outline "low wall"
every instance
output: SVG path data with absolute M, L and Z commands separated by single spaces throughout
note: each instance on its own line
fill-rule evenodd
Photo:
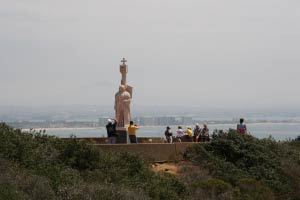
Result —
M 156 143 L 165 143 L 165 141 L 164 137 L 137 137 L 137 142 L 140 143 L 151 143 L 149 144 Z M 78 140 L 82 140 L 87 142 L 91 144 L 106 144 L 107 142 L 107 138 L 105 137 L 92 137 L 88 138 L 77 138 Z M 182 142 L 192 142 L 191 138 L 182 138 Z M 175 140 L 174 138 L 174 142 L 177 142 L 176 138 Z M 69 138 L 65 138 L 63 139 L 67 139 Z
M 183 160 L 183 155 L 188 147 L 192 145 L 197 144 L 192 142 L 191 143 L 192 139 L 183 139 L 182 142 L 176 142 L 176 138 L 172 144 L 166 143 L 164 137 L 137 137 L 138 143 L 136 144 L 107 144 L 107 138 L 103 137 L 96 137 L 94 138 L 78 138 L 76 139 L 81 140 L 93 145 L 103 151 L 113 152 L 116 151 L 126 151 L 135 154 L 145 161 L 154 162 L 174 161 L 178 161 Z M 69 138 L 63 138 L 67 140 Z
M 77 138 L 78 140 L 82 140 L 87 142 L 91 144 L 106 144 L 107 142 L 107 138 L 105 137 L 92 137 L 88 138 Z M 164 143 L 164 138 L 156 137 L 138 137 L 137 140 L 138 143 Z M 67 139 L 69 138 L 65 138 L 63 139 Z
M 95 144 L 94 146 L 99 149 L 103 151 L 113 152 L 116 151 L 124 151 L 132 153 L 138 156 L 142 159 L 149 162 L 154 162 L 179 161 L 184 159 L 183 156 L 187 148 L 196 143 L 174 143 L 170 144 L 164 143 L 143 143 L 145 144 L 142 143 L 138 144 L 116 144 L 112 145 L 106 144 Z

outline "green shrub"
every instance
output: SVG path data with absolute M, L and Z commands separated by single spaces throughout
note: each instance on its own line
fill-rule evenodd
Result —
M 208 170 L 210 174 L 214 177 L 228 182 L 239 190 L 240 180 L 246 180 L 250 179 L 258 181 L 260 184 L 256 183 L 257 189 L 262 188 L 274 192 L 277 198 L 286 198 L 299 194 L 299 187 L 300 171 L 299 174 L 300 164 L 300 145 L 297 144 L 297 141 L 285 142 L 278 142 L 271 138 L 263 139 L 259 140 L 249 135 L 241 135 L 232 130 L 228 132 L 220 131 L 214 131 L 212 142 L 208 143 L 195 145 L 188 149 L 185 156 L 188 160 L 192 161 L 196 164 L 201 166 Z M 292 166 L 293 171 L 291 174 L 288 165 Z M 247 193 L 246 190 L 240 190 L 241 193 Z
M 243 199 L 252 200 L 273 200 L 276 198 L 275 197 L 272 190 L 261 182 L 257 181 L 253 179 L 242 179 L 237 182 L 238 189 L 239 192 L 235 194 L 235 198 L 238 199 L 245 200 Z
M 4 199 L 16 200 L 21 199 L 25 197 L 25 194 L 21 193 L 17 190 L 15 186 L 9 184 L 1 183 L 0 186 L 0 199 L 6 200 Z
M 27 170 L 21 169 L 16 165 L 6 160 L 0 158 L 0 199 L 54 199 L 54 192 L 51 187 L 48 180 L 44 177 L 39 176 L 30 174 Z
M 230 184 L 223 181 L 224 180 L 216 179 L 209 179 L 207 180 L 199 180 L 195 182 L 194 181 L 193 187 L 194 185 L 194 189 L 201 188 L 207 192 L 209 193 L 213 193 L 220 194 L 225 192 L 231 189 L 232 188 Z
M 89 169 L 93 169 L 97 168 L 97 165 L 100 159 L 99 158 L 99 152 L 98 152 L 91 146 L 81 141 L 76 140 L 74 137 L 63 143 L 61 143 L 56 147 L 60 150 L 60 154 L 59 157 L 58 157 L 63 164 L 68 166 L 74 169 L 81 171 Z
M 0 186 L 6 185 L 1 187 L 0 194 L 4 199 L 140 199 L 185 199 L 188 194 L 185 186 L 176 177 L 162 173 L 156 174 L 149 168 L 148 164 L 141 160 L 137 156 L 124 152 L 110 153 L 102 152 L 92 146 L 73 138 L 66 140 L 48 136 L 41 133 L 23 133 L 19 130 L 15 130 L 3 123 L 0 123 L 0 161 L 10 163 L 15 166 L 13 171 L 6 171 L 7 177 L 0 180 Z M 22 175 L 18 176 L 21 180 L 17 185 L 12 177 L 15 177 L 14 171 L 20 171 Z

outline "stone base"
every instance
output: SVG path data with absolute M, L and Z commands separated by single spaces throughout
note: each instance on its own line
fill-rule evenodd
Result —
M 119 144 L 127 144 L 128 142 L 128 136 L 126 128 L 120 128 L 120 127 L 116 129 L 118 135 L 116 143 Z

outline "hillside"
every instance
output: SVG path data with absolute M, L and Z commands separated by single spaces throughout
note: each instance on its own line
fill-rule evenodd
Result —
M 68 140 L 63 140 L 38 133 L 24 133 L 1 122 L 0 127 L 0 199 L 126 199 L 237 199 L 299 199 L 300 161 L 300 142 L 297 140 L 281 142 L 277 142 L 271 138 L 259 140 L 251 136 L 241 136 L 232 131 L 225 133 L 221 131 L 215 133 L 211 143 L 197 144 L 188 149 L 185 156 L 186 162 L 171 164 L 166 167 L 157 166 L 146 163 L 135 156 L 125 152 L 113 153 L 102 152 L 89 145 L 72 138 Z

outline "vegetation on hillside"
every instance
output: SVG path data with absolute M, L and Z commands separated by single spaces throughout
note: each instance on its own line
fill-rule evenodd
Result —
M 229 199 L 260 199 L 264 200 L 273 199 L 300 199 L 300 144 L 299 140 L 278 142 L 272 138 L 268 138 L 259 140 L 249 135 L 239 135 L 233 129 L 228 132 L 215 131 L 211 143 L 207 143 L 200 145 L 193 145 L 186 153 L 186 158 L 191 161 L 196 165 L 206 170 L 211 177 L 206 179 L 195 180 L 193 184 L 194 189 L 205 193 L 205 198 L 220 199 L 228 198 Z
M 80 141 L 75 138 L 64 140 L 38 133 L 23 133 L 19 130 L 12 128 L 0 122 L 0 199 L 107 199 L 216 199 L 250 200 L 287 199 L 300 199 L 300 138 L 290 141 L 278 142 L 271 138 L 259 140 L 249 135 L 240 135 L 232 130 L 228 132 L 216 131 L 210 143 L 195 144 L 188 149 L 185 155 L 186 159 L 192 164 L 183 166 L 177 176 L 162 172 L 157 173 L 152 170 L 149 165 L 135 156 L 125 152 L 113 153 L 101 152 L 93 146 Z
M 175 176 L 164 173 L 155 173 L 149 168 L 147 164 L 133 155 L 123 152 L 112 154 L 101 152 L 92 146 L 79 141 L 74 138 L 69 140 L 63 140 L 38 133 L 23 133 L 19 130 L 15 130 L 3 123 L 0 126 L 0 199 L 90 199 L 183 199 L 188 196 L 186 188 Z

